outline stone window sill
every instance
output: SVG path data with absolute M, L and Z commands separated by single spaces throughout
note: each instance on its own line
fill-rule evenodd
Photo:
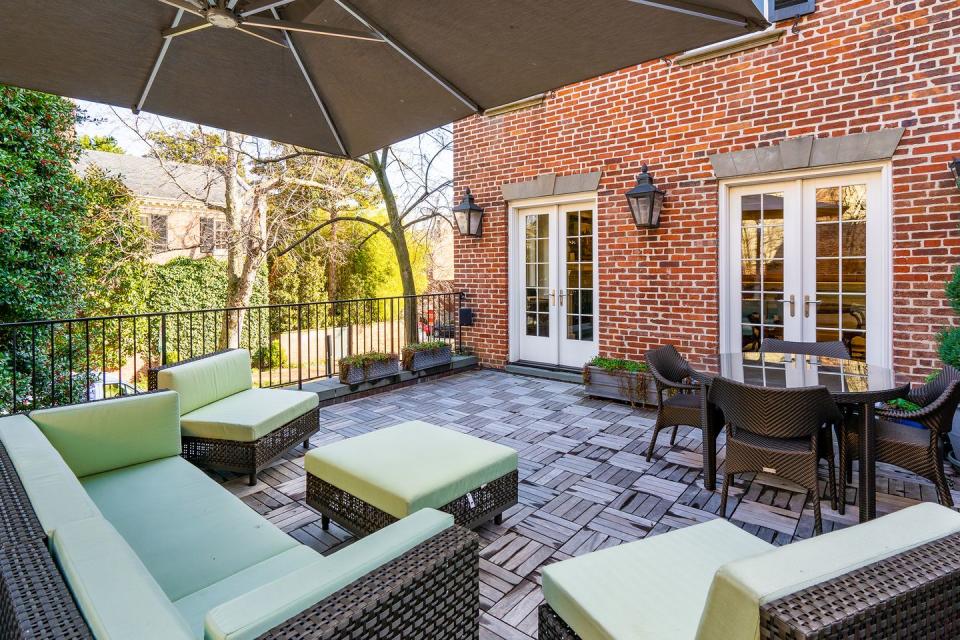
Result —
M 762 31 L 755 32 L 714 44 L 687 51 L 673 59 L 674 63 L 680 66 L 685 66 L 727 55 L 755 48 L 776 42 L 786 33 L 787 29 L 783 28 L 772 27 Z

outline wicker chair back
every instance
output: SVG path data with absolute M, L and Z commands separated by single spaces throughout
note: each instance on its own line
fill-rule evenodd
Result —
M 820 386 L 791 389 L 777 389 L 747 385 L 717 376 L 711 383 L 709 401 L 721 409 L 726 421 L 733 426 L 763 436 L 779 438 L 799 438 L 812 436 L 825 424 L 836 424 L 843 419 L 838 408 L 826 387 Z
M 788 341 L 772 338 L 764 338 L 760 349 L 761 353 L 792 353 L 835 358 L 850 359 L 850 354 L 844 343 L 839 341 L 821 342 L 808 342 Z
M 655 375 L 671 383 L 681 384 L 692 374 L 692 369 L 689 364 L 677 351 L 673 345 L 665 345 L 645 353 L 645 361 Z

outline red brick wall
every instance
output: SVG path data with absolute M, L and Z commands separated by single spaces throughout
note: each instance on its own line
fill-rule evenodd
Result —
M 898 126 L 907 128 L 893 161 L 894 360 L 899 373 L 920 377 L 937 364 L 935 333 L 956 319 L 943 298 L 943 286 L 960 254 L 960 193 L 951 180 L 947 162 L 960 154 L 960 6 L 955 0 L 898 1 L 818 0 L 816 10 L 774 44 L 684 67 L 658 60 L 561 89 L 549 95 L 543 105 L 497 117 L 471 117 L 454 125 L 456 196 L 468 185 L 486 210 L 482 239 L 455 237 L 455 279 L 477 312 L 476 326 L 465 330 L 465 338 L 487 366 L 503 366 L 508 359 L 506 207 L 498 186 L 548 173 L 571 174 L 602 169 L 598 210 L 601 354 L 637 358 L 649 347 L 668 342 L 697 357 L 715 352 L 718 346 L 718 188 L 707 155 L 770 144 L 782 139 L 806 135 L 828 137 Z M 644 160 L 667 197 L 660 229 L 639 231 L 632 222 L 623 195 Z

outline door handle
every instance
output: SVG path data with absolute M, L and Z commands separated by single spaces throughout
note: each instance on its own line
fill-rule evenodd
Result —
M 564 290 L 560 290 L 559 293 L 559 305 L 563 307 L 564 302 L 565 292 Z
M 782 298 L 777 300 L 777 302 L 784 303 L 789 303 L 790 307 L 790 316 L 793 317 L 795 316 L 795 308 L 796 302 L 794 294 L 790 294 L 789 298 Z
M 818 300 L 811 300 L 809 295 L 804 295 L 804 317 L 809 317 L 810 305 L 817 305 L 822 302 Z

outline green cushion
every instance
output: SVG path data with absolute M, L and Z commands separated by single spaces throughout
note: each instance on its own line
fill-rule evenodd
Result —
M 296 546 L 297 542 L 263 518 L 195 467 L 179 457 L 173 457 L 84 478 L 82 484 L 103 514 L 127 541 L 170 599 L 175 601 Z
M 177 600 L 174 605 L 189 625 L 197 638 L 203 638 L 204 619 L 208 611 L 245 593 L 282 577 L 297 570 L 306 565 L 322 560 L 322 556 L 312 549 L 304 545 L 299 545 L 230 576 L 201 590 Z
M 330 444 L 312 450 L 305 457 L 306 471 L 382 510 L 395 517 L 400 518 L 426 507 L 439 508 L 460 496 L 517 469 L 517 453 L 511 448 L 423 422 L 412 421 Z
M 328 557 L 306 566 L 280 579 L 253 590 L 211 610 L 205 620 L 205 637 L 209 640 L 246 640 L 255 638 L 310 607 L 374 569 L 390 561 L 452 525 L 453 516 L 430 509 L 426 509 L 390 525 Z
M 67 583 L 84 617 L 98 640 L 125 640 L 129 638 L 167 640 L 192 638 L 189 627 L 125 541 L 109 523 L 101 518 L 89 518 L 65 524 L 57 529 L 51 541 L 52 550 Z
M 30 419 L 22 415 L 0 418 L 0 440 L 11 459 L 33 507 L 47 536 L 64 523 L 101 515 L 83 488 L 73 472 L 53 446 Z
M 718 571 L 709 592 L 709 597 L 700 625 L 698 640 L 722 640 L 732 638 L 759 638 L 759 609 L 761 605 L 936 539 L 960 531 L 960 513 L 934 503 L 921 503 L 866 523 L 796 542 L 759 555 L 727 564 Z
M 724 520 L 718 519 L 548 565 L 542 572 L 542 586 L 545 600 L 558 615 L 584 640 L 693 640 L 699 620 L 713 575 L 720 566 L 729 561 L 767 551 L 774 547 Z
M 29 415 L 78 477 L 89 475 L 179 454 L 181 449 L 177 393 L 166 392 L 133 396 L 34 411 Z
M 181 418 L 182 433 L 187 436 L 251 442 L 275 430 L 318 406 L 319 398 L 317 393 L 288 390 L 255 388 L 239 392 L 185 414 Z
M 180 412 L 184 414 L 221 399 L 252 387 L 252 378 L 249 353 L 245 350 L 238 349 L 173 366 L 159 371 L 157 377 L 158 388 L 177 391 L 180 395 Z

